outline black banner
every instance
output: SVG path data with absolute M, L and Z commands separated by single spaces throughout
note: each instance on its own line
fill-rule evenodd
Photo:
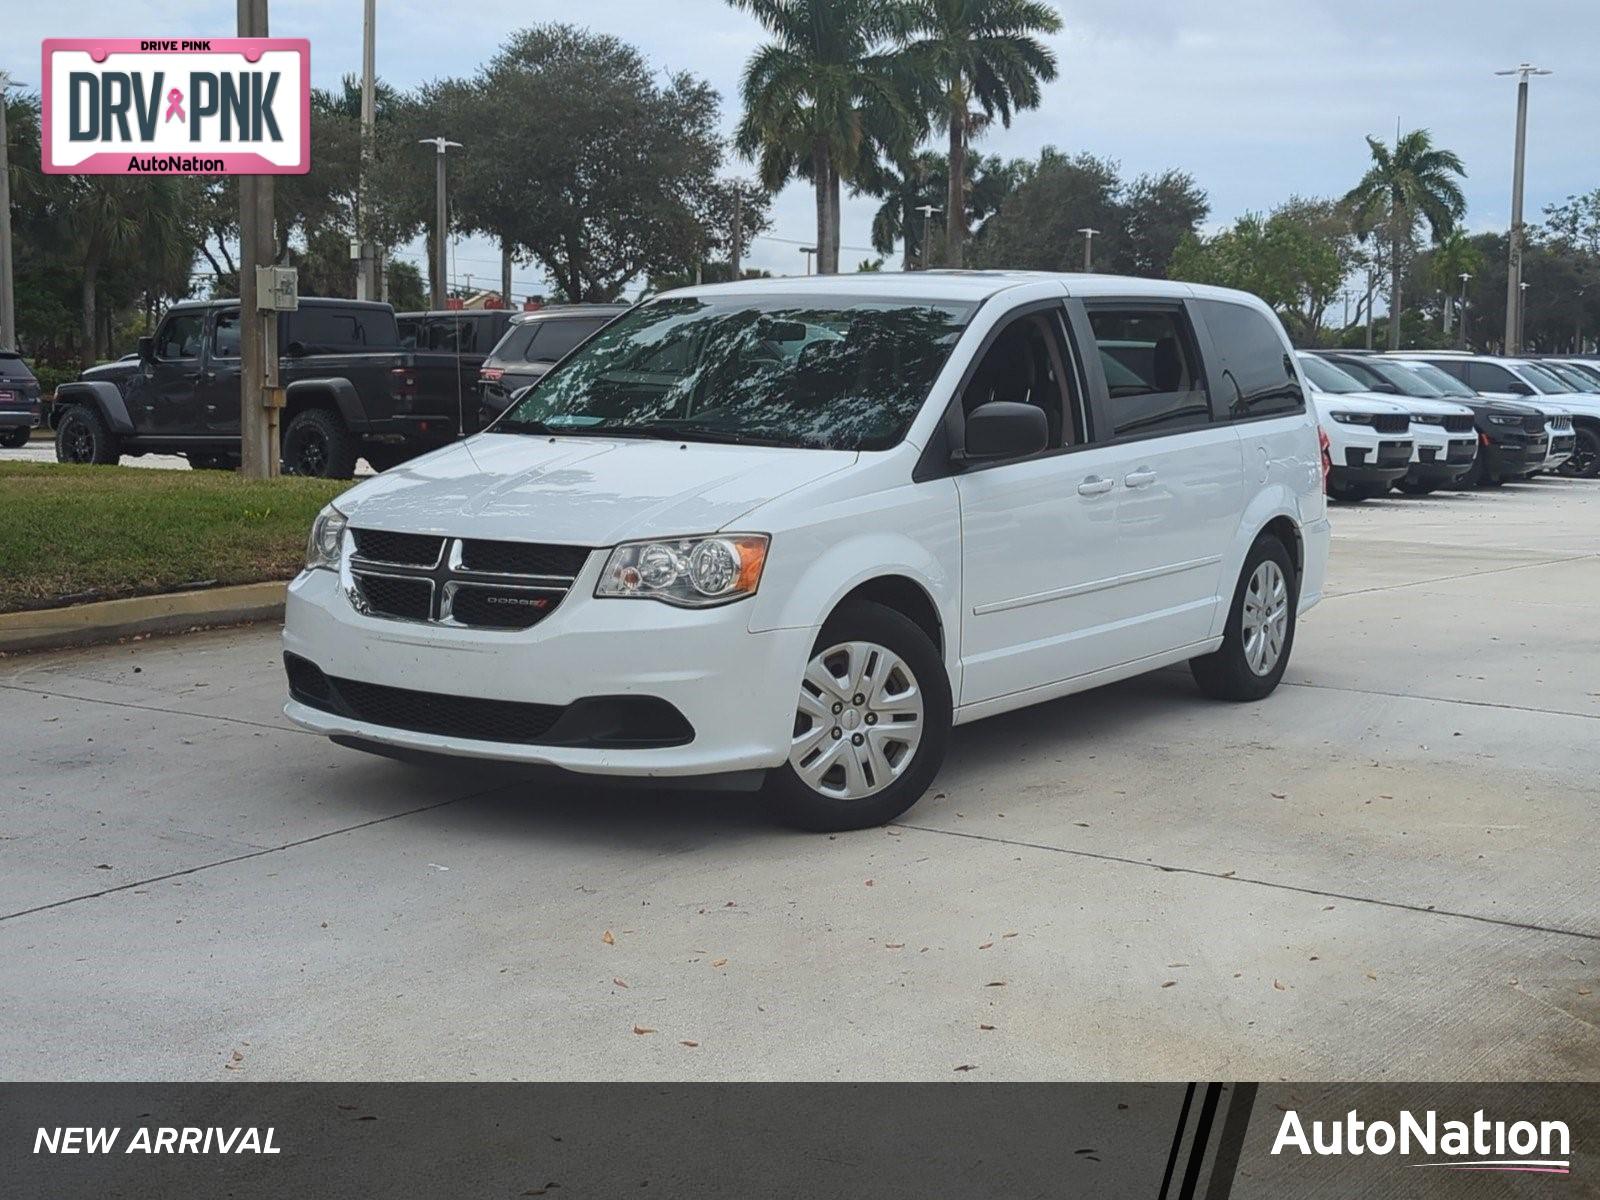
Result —
M 1149 1200 L 1265 1200 L 1269 1197 L 1571 1197 L 1600 1195 L 1600 1087 L 1585 1085 L 925 1084 L 591 1084 L 40 1084 L 0 1086 L 0 1195 L 7 1197 L 553 1197 L 1046 1197 L 1143 1197 Z

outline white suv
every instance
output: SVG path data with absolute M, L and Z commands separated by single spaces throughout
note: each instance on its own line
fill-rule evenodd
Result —
M 1416 435 L 1423 431 L 1413 427 L 1411 413 L 1398 402 L 1365 391 L 1361 383 L 1315 355 L 1302 352 L 1297 355 L 1308 385 L 1319 424 L 1328 441 L 1329 465 L 1327 492 L 1335 501 L 1356 502 L 1384 495 L 1406 478 L 1416 454 Z
M 678 290 L 635 307 L 584 343 L 481 434 L 357 485 L 317 517 L 304 572 L 290 585 L 284 639 L 292 721 L 362 749 L 516 760 L 601 775 L 768 786 L 791 821 L 833 830 L 884 822 L 911 806 L 936 776 L 952 726 L 1187 660 L 1206 694 L 1254 701 L 1274 690 L 1291 654 L 1297 616 L 1321 597 L 1329 541 L 1317 431 L 1294 356 L 1270 308 L 1244 293 L 1159 281 L 1081 275 L 927 272 L 772 280 Z
M 1463 382 L 1479 394 L 1490 398 L 1516 400 L 1529 404 L 1544 414 L 1549 445 L 1542 466 L 1523 475 L 1529 478 L 1540 470 L 1556 471 L 1572 456 L 1576 448 L 1573 417 L 1582 412 L 1600 421 L 1600 400 L 1575 394 L 1573 387 L 1537 363 L 1527 359 L 1422 351 L 1393 351 L 1394 357 L 1425 361 Z

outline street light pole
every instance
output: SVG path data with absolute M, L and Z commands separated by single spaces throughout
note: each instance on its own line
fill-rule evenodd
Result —
M 800 247 L 800 252 L 806 256 L 806 261 L 805 274 L 808 276 L 812 274 L 812 266 L 813 258 L 817 253 L 817 248 L 810 246 Z
M 1459 310 L 1457 316 L 1457 343 L 1459 348 L 1467 349 L 1467 288 L 1468 282 L 1472 277 L 1470 273 L 1462 272 L 1459 277 L 1461 281 L 1461 291 L 1459 299 Z
M 260 310 L 256 269 L 271 265 L 276 255 L 273 175 L 243 175 L 239 176 L 240 230 L 239 286 L 240 308 L 240 473 L 250 479 L 270 479 L 279 475 L 281 456 L 278 433 L 278 409 L 271 406 L 281 399 L 278 383 L 278 312 Z M 240 38 L 265 38 L 269 36 L 268 0 L 237 0 L 237 27 Z
M 922 270 L 928 270 L 931 264 L 930 224 L 932 214 L 943 212 L 942 208 L 929 204 L 923 204 L 915 209 L 923 216 L 922 258 Z
M 6 115 L 5 106 L 7 91 L 13 84 L 6 72 L 0 70 L 0 350 L 16 350 L 16 343 L 12 237 L 10 219 L 9 174 Z
M 1520 353 L 1524 339 L 1525 329 L 1525 317 L 1526 295 L 1529 284 L 1521 281 L 1518 286 L 1516 341 L 1516 353 Z
M 432 294 L 431 305 L 436 310 L 444 310 L 448 289 L 447 204 L 446 197 L 446 153 L 448 148 L 461 148 L 461 144 L 439 136 L 432 138 L 419 139 L 419 144 L 432 145 L 436 148 L 436 215 L 435 230 L 437 278 Z
M 1498 76 L 1518 76 L 1517 111 L 1513 171 L 1512 208 L 1509 235 L 1509 268 L 1508 272 L 1505 353 L 1514 356 L 1520 349 L 1522 323 L 1521 307 L 1523 300 L 1521 285 L 1523 229 L 1523 204 L 1527 114 L 1530 76 L 1553 73 L 1525 62 L 1514 68 L 1497 71 Z
M 1083 269 L 1086 274 L 1092 272 L 1092 250 L 1093 238 L 1100 232 L 1096 229 L 1085 227 L 1076 231 L 1084 236 L 1084 262 Z
M 361 91 L 360 175 L 358 189 L 357 236 L 359 244 L 359 258 L 355 297 L 362 300 L 375 300 L 380 292 L 375 269 L 376 260 L 371 227 L 371 198 L 373 162 L 375 150 L 375 20 L 376 0 L 364 0 L 363 39 L 363 71 Z

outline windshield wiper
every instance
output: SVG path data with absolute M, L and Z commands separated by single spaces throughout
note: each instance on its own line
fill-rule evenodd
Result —
M 651 421 L 610 430 L 621 436 L 632 435 L 672 440 L 768 446 L 786 446 L 790 444 L 782 439 L 692 424 L 682 424 L 670 421 Z

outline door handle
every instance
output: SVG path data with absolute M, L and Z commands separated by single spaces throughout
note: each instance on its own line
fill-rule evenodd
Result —
M 1141 468 L 1125 476 L 1123 483 L 1130 488 L 1142 488 L 1154 483 L 1157 477 L 1155 472 L 1147 468 Z
M 1114 487 L 1114 480 L 1095 476 L 1090 476 L 1078 485 L 1077 490 L 1080 495 L 1089 496 L 1105 494 Z

